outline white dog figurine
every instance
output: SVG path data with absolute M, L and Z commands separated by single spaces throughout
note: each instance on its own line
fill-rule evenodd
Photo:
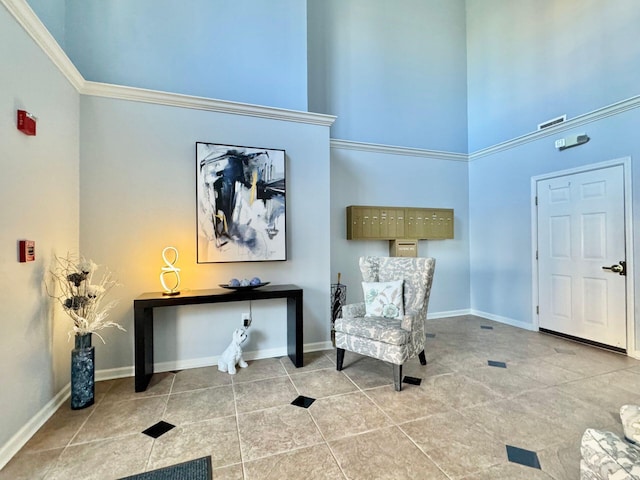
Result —
M 232 375 L 236 374 L 236 364 L 242 368 L 246 368 L 248 365 L 242 357 L 242 353 L 241 344 L 246 340 L 247 336 L 246 330 L 238 328 L 234 331 L 231 343 L 221 355 L 218 361 L 218 370 L 222 372 L 227 372 Z

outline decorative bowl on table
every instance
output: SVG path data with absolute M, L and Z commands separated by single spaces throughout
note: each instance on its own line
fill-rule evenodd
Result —
M 259 277 L 255 277 L 250 280 L 246 279 L 240 280 L 233 278 L 226 284 L 219 284 L 220 287 L 228 289 L 239 290 L 246 290 L 258 288 L 266 285 L 271 282 L 262 282 Z

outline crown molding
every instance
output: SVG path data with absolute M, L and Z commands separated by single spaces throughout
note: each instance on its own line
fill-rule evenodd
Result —
M 365 152 L 409 156 L 445 160 L 466 162 L 469 159 L 467 154 L 451 152 L 428 150 L 415 148 L 394 146 L 359 142 L 345 140 L 331 139 L 331 148 L 336 149 L 361 151 Z
M 504 151 L 550 136 L 557 135 L 565 131 L 569 130 L 635 109 L 640 107 L 640 95 L 638 95 L 609 105 L 581 115 L 557 125 L 538 131 L 532 132 L 469 154 L 428 150 L 358 142 L 335 139 L 331 139 L 331 148 L 397 155 L 413 156 L 437 159 L 460 161 L 472 161 Z
M 84 95 L 102 97 L 185 108 L 210 111 L 279 120 L 317 125 L 330 127 L 335 120 L 335 116 L 270 107 L 180 94 L 89 81 L 85 81 L 80 93 Z
M 627 99 L 578 116 L 567 121 L 540 131 L 532 132 L 469 154 L 469 161 L 473 161 L 483 157 L 491 155 L 517 147 L 536 140 L 561 133 L 591 123 L 640 107 L 640 95 Z
M 331 127 L 335 120 L 335 116 L 234 102 L 144 89 L 86 81 L 57 42 L 25 0 L 0 0 L 0 2 L 22 27 L 80 94 L 149 103 L 193 109 L 279 120 Z
M 3 5 L 22 27 L 25 31 L 51 60 L 76 90 L 80 90 L 85 81 L 80 73 L 57 42 L 25 0 L 0 0 Z
M 336 116 L 254 105 L 214 99 L 86 81 L 25 0 L 0 0 L 2 4 L 80 94 L 195 109 L 326 126 L 330 126 L 335 122 Z M 337 139 L 331 140 L 331 148 L 340 149 L 458 161 L 472 161 L 507 150 L 590 123 L 640 107 L 640 95 L 639 95 L 584 114 L 552 127 L 539 131 L 532 132 L 469 154 L 428 150 L 358 142 Z

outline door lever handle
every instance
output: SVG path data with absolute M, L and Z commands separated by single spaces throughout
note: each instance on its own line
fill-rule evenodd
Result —
M 626 276 L 626 261 L 620 261 L 619 264 L 615 264 L 607 267 L 608 266 L 603 266 L 602 269 L 605 270 L 609 270 L 613 272 L 618 273 L 622 276 Z

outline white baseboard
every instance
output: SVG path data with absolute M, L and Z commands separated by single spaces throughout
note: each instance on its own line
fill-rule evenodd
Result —
M 627 350 L 627 355 L 635 359 L 639 359 L 640 361 L 640 351 L 636 350 Z
M 537 327 L 532 324 L 508 318 L 509 317 L 503 317 L 492 314 L 475 310 L 472 310 L 471 313 L 473 315 L 516 327 L 532 331 L 539 331 L 538 327 Z M 640 351 L 636 350 L 627 350 L 626 355 L 632 358 L 640 360 Z
M 134 375 L 134 369 L 133 365 L 128 367 L 123 367 L 111 369 L 107 369 L 97 370 L 95 373 L 95 382 L 102 381 L 130 377 Z
M 458 316 L 469 315 L 471 314 L 471 310 L 467 309 L 462 309 L 460 310 L 444 311 L 432 313 L 427 313 L 427 320 L 446 318 Z
M 531 331 L 538 331 L 538 329 L 531 323 L 524 322 L 510 318 L 496 315 L 490 313 L 479 311 L 472 309 L 470 314 L 473 315 L 505 324 Z
M 304 347 L 304 352 L 313 352 L 333 349 L 334 347 L 331 341 L 326 341 L 324 342 L 319 342 L 307 344 Z
M 57 394 L 35 415 L 5 444 L 0 449 L 0 471 L 11 459 L 27 442 L 46 422 L 70 396 L 70 384 L 68 384 Z
M 442 311 L 443 312 L 428 313 L 427 317 L 427 321 L 437 319 L 454 317 L 458 316 L 471 315 L 483 318 L 516 327 L 537 332 L 537 328 L 533 325 L 525 322 L 480 311 L 472 309 L 460 309 L 462 310 Z
M 70 384 L 68 384 L 37 413 L 4 445 L 0 447 L 0 470 L 4 467 L 10 460 L 46 422 L 70 396 Z M 154 370 L 160 372 L 179 370 L 217 365 L 219 355 L 200 358 L 156 363 Z M 95 374 L 95 381 L 102 381 L 130 377 L 134 376 L 134 366 L 97 370 Z M 247 360 L 256 360 L 266 358 L 282 357 L 287 355 L 287 347 L 266 349 L 243 353 L 243 357 Z M 305 352 L 321 351 L 333 348 L 330 341 L 305 344 L 303 348 Z
M 217 365 L 219 356 L 204 357 L 179 361 L 160 362 L 155 364 L 154 370 L 157 372 L 162 372 L 212 366 Z M 243 351 L 243 358 L 246 360 L 257 360 L 267 358 L 283 357 L 288 355 L 286 346 L 281 348 L 264 349 L 253 351 Z M 330 341 L 305 344 L 303 347 L 303 352 L 311 352 L 325 350 L 333 348 L 332 344 Z M 128 375 L 122 375 L 118 377 L 110 377 L 113 378 L 119 378 L 123 376 L 133 376 L 133 367 L 126 367 L 132 372 Z
M 219 357 L 219 355 L 211 356 L 192 359 L 174 361 L 160 362 L 156 362 L 154 368 L 155 372 L 163 372 L 205 367 L 217 365 Z M 253 351 L 244 351 L 242 355 L 245 360 L 255 360 L 267 358 L 281 357 L 287 355 L 287 351 L 286 347 L 281 347 L 279 348 L 265 349 Z

